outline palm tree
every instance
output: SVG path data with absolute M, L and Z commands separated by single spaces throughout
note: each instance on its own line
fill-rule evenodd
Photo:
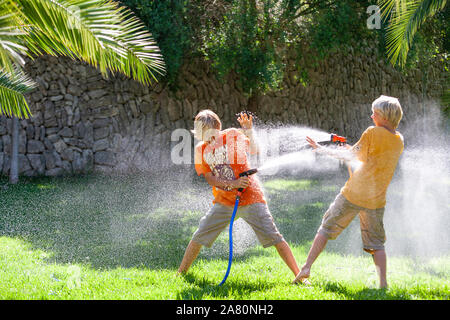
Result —
M 24 56 L 32 58 L 41 54 L 60 55 L 82 60 L 98 68 L 106 79 L 110 72 L 121 73 L 144 84 L 150 84 L 152 80 L 157 81 L 156 74 L 164 74 L 165 66 L 158 47 L 144 24 L 133 15 L 130 10 L 111 0 L 0 0 L 0 115 L 4 114 L 10 117 L 28 118 L 31 114 L 24 95 L 37 85 L 23 73 Z M 17 182 L 17 177 L 10 176 L 10 182 Z M 19 130 L 15 124 L 14 129 Z
M 412 44 L 415 35 L 417 31 L 423 24 L 426 20 L 445 8 L 448 0 L 379 0 L 380 5 L 383 18 L 389 22 L 386 35 L 386 43 L 387 53 L 390 60 L 391 64 L 396 65 L 404 66 L 406 62 L 408 52 Z
M 23 58 L 25 54 L 32 58 L 40 54 L 62 55 L 82 60 L 98 68 L 104 76 L 108 78 L 108 71 L 122 73 L 144 84 L 150 84 L 152 79 L 156 80 L 155 73 L 164 74 L 164 62 L 156 44 L 142 22 L 132 15 L 131 10 L 119 6 L 116 2 L 108 0 L 0 0 L 0 114 L 13 115 L 26 119 L 30 113 L 22 94 L 33 88 L 33 82 L 25 77 L 18 66 L 23 66 L 24 62 Z

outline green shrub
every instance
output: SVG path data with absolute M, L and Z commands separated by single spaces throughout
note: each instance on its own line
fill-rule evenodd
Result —
M 318 12 L 312 16 L 307 24 L 307 39 L 309 40 L 311 47 L 315 49 L 318 53 L 320 58 L 326 57 L 329 53 L 343 45 L 356 43 L 363 38 L 372 38 L 376 31 L 371 33 L 366 24 L 368 16 L 365 9 L 370 5 L 369 1 L 357 1 L 343 0 L 332 5 Z
M 260 10 L 252 5 L 252 1 L 238 0 L 233 2 L 229 10 L 218 27 L 210 30 L 203 49 L 206 58 L 212 61 L 212 65 L 221 79 L 234 70 L 239 77 L 239 84 L 243 91 L 250 94 L 255 91 L 265 91 L 276 88 L 282 79 L 283 71 L 283 66 L 280 55 L 276 53 L 275 43 L 270 39 L 272 30 L 273 22 L 267 11 L 271 9 L 271 2 L 264 2 L 264 10 Z M 282 42 L 283 38 L 278 40 Z
M 188 0 L 121 0 L 120 2 L 128 7 L 146 24 L 160 48 L 162 54 L 166 63 L 167 74 L 163 80 L 167 81 L 170 84 L 174 84 L 180 67 L 183 63 L 184 56 L 191 46 L 191 29 L 186 21 L 186 13 L 188 9 Z
M 316 64 L 341 47 L 350 45 L 357 51 L 364 45 L 371 42 L 377 43 L 380 56 L 386 57 L 384 38 L 385 34 L 386 21 L 382 22 L 381 30 L 367 28 L 367 8 L 371 5 L 377 4 L 377 0 L 342 0 L 338 1 L 313 0 L 307 2 L 288 0 L 139 0 L 119 0 L 139 16 L 151 31 L 161 50 L 166 63 L 167 73 L 163 80 L 174 87 L 180 67 L 193 55 L 198 55 L 210 61 L 219 78 L 223 79 L 231 73 L 235 73 L 239 79 L 237 85 L 241 87 L 242 91 L 250 95 L 256 92 L 265 92 L 281 88 L 282 80 L 284 76 L 287 51 L 292 49 L 297 52 L 298 62 L 302 56 L 307 60 L 306 65 L 297 65 L 299 82 L 305 84 L 308 80 L 307 67 Z M 437 54 L 449 51 L 449 5 L 445 11 L 439 14 L 420 29 L 408 56 L 407 68 L 424 65 L 436 58 Z M 305 56 L 303 50 L 306 43 L 316 54 Z

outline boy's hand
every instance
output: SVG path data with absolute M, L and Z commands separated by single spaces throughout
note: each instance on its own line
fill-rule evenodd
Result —
M 237 189 L 242 188 L 244 189 L 248 187 L 249 183 L 249 177 L 247 176 L 243 176 L 245 177 L 241 177 L 235 180 L 233 180 L 232 184 L 232 188 Z
M 247 113 L 243 112 L 241 112 L 237 120 L 239 120 L 238 121 L 243 129 L 251 129 L 253 124 L 252 123 L 253 119 L 252 115 L 248 115 Z
M 306 140 L 310 145 L 313 149 L 316 149 L 320 147 L 313 139 L 307 136 L 306 139 Z

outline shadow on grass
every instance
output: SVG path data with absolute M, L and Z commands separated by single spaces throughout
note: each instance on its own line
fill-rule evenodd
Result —
M 193 286 L 178 293 L 177 299 L 184 300 L 201 300 L 205 298 L 211 298 L 224 299 L 233 296 L 237 299 L 248 296 L 251 293 L 257 291 L 262 291 L 270 289 L 274 286 L 269 285 L 266 283 L 256 283 L 246 282 L 241 280 L 237 281 L 233 281 L 232 279 L 227 280 L 221 287 L 216 283 L 208 280 L 206 276 L 200 278 L 188 273 L 183 275 L 184 279 Z
M 353 300 L 410 300 L 410 297 L 398 292 L 393 291 L 388 289 L 381 289 L 365 288 L 361 290 L 355 291 L 350 290 L 344 286 L 337 282 L 327 282 L 323 288 L 323 290 L 333 292 L 344 296 L 348 299 Z
M 178 267 L 186 247 L 202 216 L 212 205 L 211 189 L 200 176 L 161 172 L 157 175 L 141 175 L 109 177 L 96 175 L 59 178 L 22 178 L 18 185 L 7 185 L 6 178 L 0 178 L 0 235 L 21 238 L 29 242 L 36 248 L 53 253 L 49 261 L 61 263 L 86 263 L 97 269 L 139 267 L 155 269 Z M 337 193 L 336 182 L 326 178 L 284 183 L 282 179 L 265 190 L 271 212 L 279 229 L 289 243 L 301 245 L 312 240 L 324 212 Z M 261 253 L 254 250 L 248 250 L 242 260 Z M 221 245 L 223 257 L 227 258 L 228 245 Z M 202 258 L 209 259 L 218 257 L 207 252 Z
M 132 176 L 111 178 L 100 176 L 22 179 L 19 184 L 0 188 L 1 205 L 0 226 L 0 235 L 21 238 L 31 243 L 33 247 L 53 253 L 49 262 L 70 263 L 87 263 L 95 268 L 102 269 L 122 267 L 173 268 L 179 263 L 192 233 L 192 226 L 196 225 L 202 213 L 204 204 L 200 198 L 204 191 L 194 180 L 169 186 L 164 180 L 164 176 Z M 186 188 L 199 192 L 199 196 L 184 194 Z

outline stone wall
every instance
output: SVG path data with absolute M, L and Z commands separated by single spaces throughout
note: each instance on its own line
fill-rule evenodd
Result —
M 209 108 L 217 112 L 223 121 L 224 127 L 236 126 L 235 114 L 248 108 L 248 99 L 236 86 L 235 77 L 231 76 L 223 83 L 217 80 L 206 62 L 188 61 L 180 72 L 178 90 L 171 90 L 159 83 L 146 87 L 121 76 L 113 76 L 106 81 L 94 67 L 64 58 L 45 56 L 27 63 L 26 71 L 38 84 L 38 88 L 26 96 L 34 116 L 29 120 L 20 120 L 19 173 L 26 176 L 45 175 L 51 176 L 101 171 L 151 170 L 171 165 L 170 151 L 175 142 L 171 142 L 171 134 L 175 128 L 192 128 L 193 118 L 200 109 Z M 377 57 L 376 50 L 368 47 L 364 53 L 355 53 L 351 47 L 332 56 L 316 67 L 307 68 L 309 79 L 307 87 L 298 82 L 298 72 L 293 62 L 288 69 L 282 90 L 259 97 L 256 113 L 261 123 L 296 124 L 318 128 L 356 139 L 370 123 L 370 103 L 381 94 L 399 97 L 405 113 L 401 126 L 406 126 L 413 116 L 423 111 L 422 101 L 439 97 L 443 91 L 442 80 L 445 75 L 442 66 L 429 66 L 428 81 L 424 84 L 422 71 L 413 70 L 406 77 Z M 11 144 L 11 119 L 0 116 L 0 173 L 8 175 Z M 291 60 L 296 60 L 293 52 Z

